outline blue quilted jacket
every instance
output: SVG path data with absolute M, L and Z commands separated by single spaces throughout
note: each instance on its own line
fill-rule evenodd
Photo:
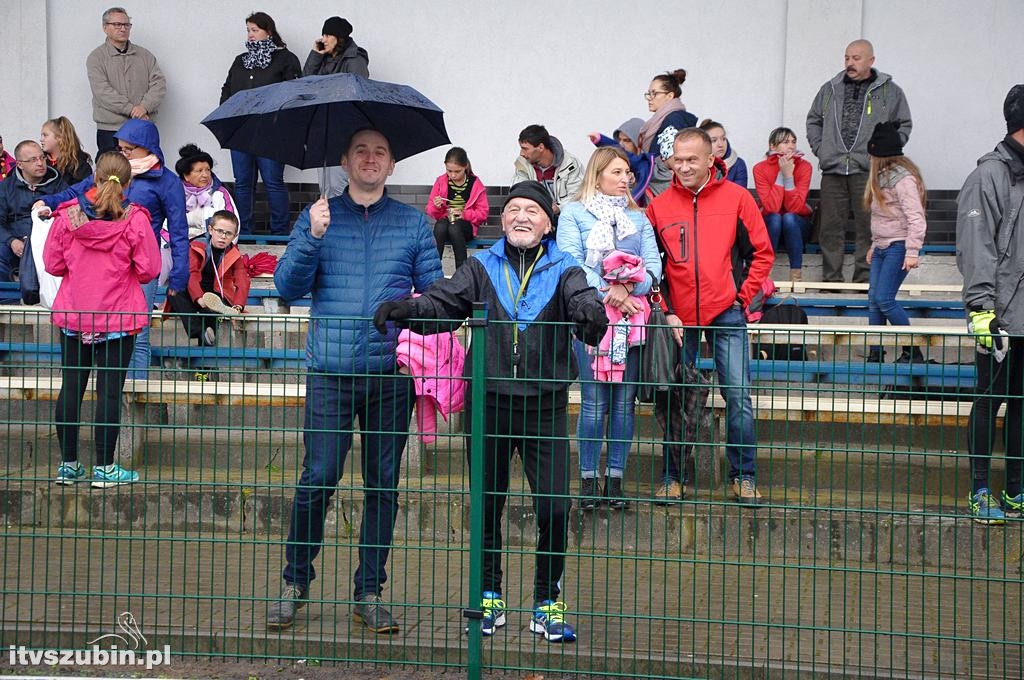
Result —
M 323 239 L 315 239 L 310 232 L 309 207 L 303 210 L 293 227 L 288 245 L 275 270 L 275 284 L 281 296 L 290 301 L 312 293 L 311 317 L 307 339 L 307 365 L 310 370 L 329 373 L 352 374 L 389 372 L 394 369 L 398 329 L 391 329 L 386 337 L 381 335 L 372 327 L 371 317 L 382 302 L 409 297 L 413 289 L 422 292 L 443 275 L 432 232 L 424 214 L 385 195 L 368 208 L 355 203 L 346 192 L 329 200 L 331 222 Z

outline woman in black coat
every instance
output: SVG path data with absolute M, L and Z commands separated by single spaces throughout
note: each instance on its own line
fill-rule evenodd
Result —
M 246 18 L 247 36 L 246 51 L 236 57 L 229 70 L 221 92 L 221 104 L 236 92 L 297 78 L 301 73 L 298 58 L 290 51 L 277 31 L 275 21 L 264 12 L 255 12 Z M 288 206 L 288 193 L 283 180 L 284 165 L 280 162 L 232 149 L 231 154 L 235 183 L 234 192 L 242 233 L 252 233 L 253 197 L 257 173 L 262 177 L 270 209 L 271 233 L 283 235 L 289 233 Z

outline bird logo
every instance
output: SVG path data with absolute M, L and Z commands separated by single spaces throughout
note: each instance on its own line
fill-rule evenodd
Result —
M 111 633 L 100 636 L 88 643 L 88 645 L 96 645 L 99 641 L 110 638 L 114 640 L 118 640 L 123 644 L 125 649 L 139 650 L 140 644 L 148 645 L 148 641 L 142 633 L 133 615 L 129 612 L 123 612 L 116 619 L 117 626 L 126 634 Z

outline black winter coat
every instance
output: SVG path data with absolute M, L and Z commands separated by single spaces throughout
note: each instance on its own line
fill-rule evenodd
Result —
M 222 104 L 232 95 L 240 91 L 254 88 L 298 78 L 301 74 L 301 69 L 298 57 L 286 48 L 281 48 L 274 51 L 270 63 L 266 68 L 249 70 L 244 68 L 242 60 L 246 53 L 239 54 L 232 63 L 221 91 L 220 103 Z

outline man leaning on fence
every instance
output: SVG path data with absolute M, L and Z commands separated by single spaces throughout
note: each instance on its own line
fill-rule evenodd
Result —
M 440 280 L 419 298 L 382 304 L 373 320 L 382 333 L 388 320 L 405 324 L 407 319 L 450 319 L 460 323 L 470 314 L 473 302 L 486 302 L 488 309 L 485 415 L 483 575 L 482 632 L 489 636 L 505 623 L 506 607 L 502 598 L 501 517 L 505 506 L 513 449 L 518 449 L 532 493 L 539 532 L 530 630 L 551 642 L 575 641 L 576 631 L 565 619 L 566 604 L 558 600 L 568 537 L 570 464 L 567 417 L 568 387 L 575 375 L 569 323 L 575 323 L 575 335 L 587 345 L 597 345 L 609 324 L 603 306 L 574 257 L 560 251 L 551 235 L 555 212 L 547 190 L 540 182 L 528 181 L 513 185 L 502 213 L 503 236 L 491 248 L 472 257 L 448 280 Z M 426 333 L 448 330 L 452 326 L 420 321 L 412 323 L 414 331 Z
M 702 326 L 713 351 L 721 392 L 726 402 L 727 453 L 732 493 L 738 503 L 757 505 L 764 501 L 756 486 L 754 417 L 750 393 L 749 352 L 744 311 L 771 271 L 774 255 L 761 213 L 748 190 L 726 180 L 726 165 L 714 156 L 709 135 L 698 128 L 686 128 L 675 136 L 672 160 L 675 175 L 669 188 L 652 201 L 646 210 L 664 254 L 664 285 L 669 324 L 688 327 L 677 331 L 677 341 L 683 346 L 682 360 L 691 365 L 696 361 L 701 330 L 693 326 Z M 674 487 L 679 479 L 664 479 L 665 487 Z
M 326 514 L 351 446 L 354 421 L 358 418 L 361 435 L 361 466 L 365 490 L 354 592 L 356 603 L 352 618 L 376 633 L 396 633 L 399 624 L 382 602 L 381 594 L 398 505 L 398 475 L 415 396 L 412 380 L 396 372 L 395 355 L 397 331 L 380 337 L 367 319 L 358 318 L 387 300 L 403 298 L 413 290 L 423 291 L 443 275 L 431 229 L 422 213 L 388 197 L 384 187 L 396 164 L 387 138 L 378 131 L 367 129 L 354 133 L 340 161 L 351 181 L 340 197 L 319 200 L 300 214 L 275 273 L 275 285 L 284 299 L 293 300 L 312 294 L 308 338 L 303 471 L 295 493 L 287 545 L 283 597 L 269 608 L 266 627 L 277 630 L 292 626 L 297 610 L 305 604 L 315 573 L 313 563 L 322 547 Z
M 968 446 L 971 457 L 972 487 L 969 503 L 973 518 L 981 524 L 1004 524 L 1006 514 L 1019 515 L 1024 513 L 1022 415 L 1024 411 L 1024 285 L 1024 174 L 1024 83 L 1011 88 L 1004 102 L 1007 134 L 994 150 L 979 159 L 977 167 L 967 178 L 959 195 L 956 236 L 958 266 L 963 276 L 963 298 L 969 320 L 969 328 L 977 343 L 976 363 L 977 381 L 976 396 L 969 418 Z M 989 469 L 998 411 L 1004 401 L 1006 405 L 1004 432 L 1006 436 L 1006 479 L 1000 502 L 992 496 L 989 486 Z

